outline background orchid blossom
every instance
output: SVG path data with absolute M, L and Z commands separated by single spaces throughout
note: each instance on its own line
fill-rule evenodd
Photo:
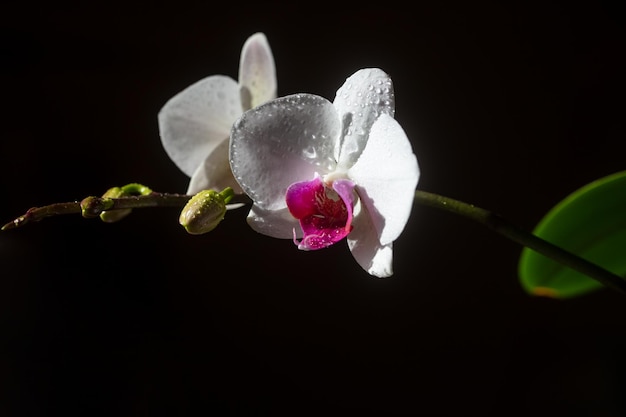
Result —
M 409 217 L 419 176 L 419 167 L 408 138 L 394 117 L 394 93 L 390 77 L 379 68 L 359 70 L 345 81 L 332 103 L 323 97 L 309 94 L 297 94 L 275 99 L 247 112 L 232 126 L 230 146 L 230 161 L 234 175 L 244 191 L 254 202 L 248 216 L 249 225 L 257 232 L 277 238 L 303 238 L 298 244 L 301 249 L 314 249 L 327 246 L 345 237 L 356 261 L 371 275 L 384 278 L 392 275 L 392 245 L 404 228 Z
M 158 113 L 158 121 L 161 140 L 168 155 L 179 168 L 191 178 L 187 193 L 194 194 L 205 189 L 221 190 L 229 186 L 237 193 L 241 193 L 241 189 L 233 177 L 228 162 L 228 139 L 230 130 L 235 120 L 245 111 L 276 97 L 277 82 L 274 59 L 266 37 L 263 33 L 256 33 L 246 40 L 241 52 L 238 82 L 225 75 L 212 75 L 193 84 L 169 100 Z

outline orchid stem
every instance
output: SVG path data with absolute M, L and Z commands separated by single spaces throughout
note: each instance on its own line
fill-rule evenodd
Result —
M 474 220 L 492 230 L 523 246 L 527 247 L 561 264 L 586 275 L 596 280 L 604 285 L 626 295 L 626 281 L 620 277 L 600 267 L 537 236 L 522 229 L 496 214 L 484 209 L 458 200 L 419 190 L 415 194 L 415 203 L 447 211 Z
M 82 214 L 83 217 L 90 218 L 98 217 L 102 212 L 123 209 L 129 209 L 153 207 L 182 207 L 194 196 L 190 195 L 151 192 L 144 195 L 134 195 L 117 198 L 97 197 L 93 196 L 87 197 L 81 201 L 68 202 L 62 203 L 56 203 L 44 206 L 31 208 L 25 214 L 6 224 L 0 229 L 2 231 L 21 227 L 27 224 L 39 221 L 45 218 L 59 215 L 74 214 Z M 228 202 L 232 204 L 249 202 L 249 198 L 244 195 L 235 195 Z
M 428 192 L 417 190 L 415 194 L 415 202 L 419 204 L 450 212 L 473 220 L 519 244 L 529 248 L 547 257 L 594 279 L 606 286 L 626 295 L 626 281 L 620 277 L 570 252 L 518 227 L 495 213 L 455 199 Z M 3 226 L 1 231 L 12 229 L 53 216 L 69 214 L 80 214 L 84 217 L 89 218 L 98 217 L 102 212 L 123 209 L 130 209 L 152 207 L 182 207 L 194 196 L 190 195 L 161 193 L 153 192 L 139 184 L 128 184 L 126 192 L 140 193 L 142 195 L 132 195 L 119 198 L 97 197 L 91 196 L 79 201 L 51 204 L 46 206 L 30 208 L 26 213 Z M 250 200 L 246 195 L 238 194 L 229 199 L 229 204 L 250 204 Z

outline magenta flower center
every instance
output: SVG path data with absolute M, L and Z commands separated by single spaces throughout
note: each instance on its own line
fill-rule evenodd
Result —
M 299 182 L 291 185 L 286 192 L 286 202 L 290 212 L 300 223 L 303 233 L 303 239 L 299 242 L 294 240 L 300 249 L 309 250 L 321 249 L 331 245 L 342 239 L 349 234 L 352 229 L 353 206 L 355 201 L 354 188 L 354 183 L 348 180 L 334 180 L 331 188 L 325 184 L 319 176 L 310 181 Z

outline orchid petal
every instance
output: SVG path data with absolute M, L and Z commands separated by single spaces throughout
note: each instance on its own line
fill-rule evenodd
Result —
M 238 83 L 226 76 L 217 75 L 205 78 L 193 84 L 169 100 L 160 111 L 158 117 L 160 135 L 162 143 L 167 153 L 172 160 L 186 175 L 191 177 L 211 152 L 228 138 L 231 126 L 243 111 L 240 100 Z M 226 160 L 222 165 L 228 165 Z
M 228 162 L 229 144 L 228 140 L 224 140 L 212 151 L 194 173 L 191 179 L 188 187 L 187 194 L 195 194 L 203 190 L 212 189 L 217 191 L 221 191 L 227 187 L 232 188 L 235 193 L 240 194 L 244 192 L 234 178 Z
M 382 114 L 372 126 L 367 144 L 360 157 L 348 172 L 349 177 L 358 185 L 357 190 L 362 202 L 367 208 L 382 245 L 387 245 L 398 237 L 407 223 L 413 204 L 415 191 L 420 173 L 416 157 L 413 153 L 410 142 L 398 122 L 387 114 Z
M 339 164 L 343 166 L 351 166 L 359 157 L 368 139 L 368 133 L 377 118 L 382 114 L 393 116 L 395 107 L 393 85 L 390 77 L 384 72 L 377 68 L 361 69 L 348 78 L 343 85 L 337 92 L 333 103 L 344 123 L 343 140 L 340 151 Z
M 294 236 L 294 229 L 297 238 L 302 238 L 302 232 L 300 229 L 298 220 L 291 215 L 287 208 L 280 210 L 265 210 L 257 206 L 253 205 L 247 217 L 247 221 L 251 228 L 257 232 L 271 237 L 285 239 L 292 239 Z
M 297 94 L 276 99 L 246 112 L 236 121 L 231 132 L 230 151 L 230 161 L 233 174 L 246 194 L 253 200 L 256 205 L 265 210 L 279 210 L 286 207 L 285 192 L 292 183 L 307 180 L 313 177 L 316 172 L 321 173 L 328 172 L 335 167 L 334 153 L 335 143 L 340 131 L 340 123 L 332 103 L 321 97 L 308 94 Z
M 245 111 L 276 97 L 277 85 L 275 63 L 268 41 L 263 33 L 256 33 L 247 39 L 242 49 L 240 61 L 239 74 L 239 83 L 242 89 L 241 93 Z
M 381 278 L 390 277 L 393 273 L 392 263 L 393 259 L 392 242 L 383 246 L 380 242 L 375 228 L 374 228 L 370 214 L 365 206 L 358 205 L 353 221 L 353 229 L 347 238 L 348 246 L 354 258 L 360 266 L 370 274 L 377 277 Z

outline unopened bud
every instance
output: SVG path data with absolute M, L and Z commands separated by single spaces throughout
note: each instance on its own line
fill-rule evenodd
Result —
M 111 207 L 112 203 L 111 201 L 93 196 L 90 196 L 83 199 L 80 203 L 81 212 L 83 217 L 88 218 L 93 218 L 97 217 L 106 209 Z
M 213 190 L 204 190 L 199 192 L 188 201 L 181 213 L 179 219 L 179 223 L 185 228 L 187 232 L 194 235 L 207 233 L 213 230 L 224 218 L 226 211 L 226 204 L 232 197 L 235 194 L 231 188 L 227 188 L 221 192 Z
M 122 219 L 131 213 L 132 209 L 117 209 L 113 210 L 102 211 L 99 216 L 101 220 L 107 223 L 111 223 L 116 222 Z M 117 198 L 126 197 L 130 195 L 129 193 L 125 192 L 122 188 L 118 187 L 113 187 L 108 190 L 103 194 L 102 198 Z

